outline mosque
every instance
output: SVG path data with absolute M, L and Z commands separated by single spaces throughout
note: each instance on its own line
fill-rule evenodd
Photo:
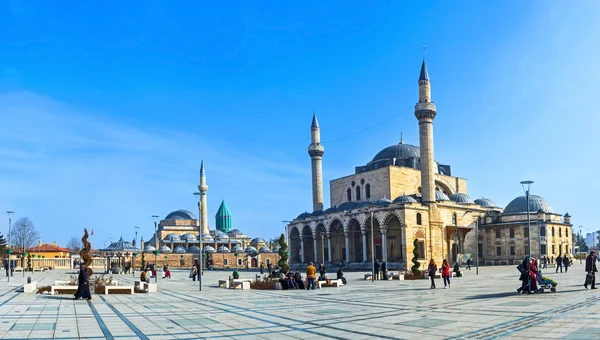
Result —
M 209 230 L 207 211 L 207 189 L 204 162 L 202 162 L 200 172 L 200 183 L 197 195 L 199 199 L 198 206 L 200 214 L 200 220 L 192 212 L 185 210 L 177 210 L 170 213 L 156 224 L 156 229 L 151 239 L 146 242 L 141 238 L 141 249 L 136 248 L 135 241 L 131 242 L 124 241 L 122 237 L 119 241 L 111 243 L 107 248 L 100 250 L 104 256 L 111 258 L 111 263 L 116 263 L 121 267 L 125 267 L 128 262 L 135 261 L 139 266 L 141 259 L 135 260 L 131 257 L 143 253 L 144 263 L 161 265 L 166 264 L 173 268 L 182 267 L 189 268 L 197 262 L 200 253 L 202 253 L 204 268 L 212 269 L 225 268 L 258 268 L 262 262 L 265 266 L 271 263 L 275 264 L 279 259 L 278 251 L 279 247 L 275 243 L 270 243 L 259 237 L 251 238 L 238 229 L 234 229 L 232 215 L 227 205 L 223 199 L 215 217 L 215 229 Z M 203 238 L 201 243 L 199 237 Z
M 324 209 L 323 201 L 322 164 L 324 148 L 320 140 L 320 127 L 315 114 L 311 125 L 311 143 L 308 148 L 312 169 L 312 185 L 313 213 L 303 212 L 288 225 L 288 237 L 290 245 L 290 260 L 292 264 L 305 264 L 309 262 L 345 262 L 348 267 L 367 268 L 373 258 L 387 261 L 389 268 L 406 269 L 411 267 L 415 249 L 422 267 L 432 258 L 439 264 L 444 258 L 454 262 L 469 258 L 478 259 L 480 264 L 495 265 L 519 263 L 531 250 L 531 256 L 555 258 L 559 255 L 572 256 L 572 226 L 568 213 L 561 215 L 542 197 L 534 195 L 516 197 L 503 209 L 486 198 L 473 199 L 468 196 L 467 179 L 453 176 L 451 166 L 434 161 L 433 121 L 436 116 L 436 107 L 431 97 L 431 84 L 425 61 L 423 59 L 418 82 L 418 101 L 414 110 L 419 129 L 419 146 L 401 143 L 384 148 L 368 163 L 356 167 L 353 174 L 330 181 L 330 208 Z

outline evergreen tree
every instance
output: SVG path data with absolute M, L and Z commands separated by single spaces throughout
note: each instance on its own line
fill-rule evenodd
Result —
M 289 271 L 288 258 L 287 252 L 288 246 L 286 242 L 285 243 L 285 238 L 284 234 L 281 234 L 278 243 L 280 247 L 278 254 L 279 254 L 280 258 L 278 262 L 278 265 L 280 269 L 280 272 L 285 272 L 287 273 Z
M 418 260 L 419 256 L 418 241 L 416 238 L 413 243 L 414 247 L 413 253 L 413 257 L 412 259 L 413 265 L 411 268 L 412 273 L 416 276 L 420 275 L 421 271 L 419 270 L 420 266 L 420 262 Z
M 2 234 L 0 232 L 0 254 L 4 254 L 5 253 L 7 249 L 6 248 L 7 243 L 6 240 Z

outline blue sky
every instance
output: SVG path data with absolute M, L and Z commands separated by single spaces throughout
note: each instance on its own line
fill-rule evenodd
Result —
M 210 226 L 221 199 L 225 198 L 234 216 L 234 226 L 253 236 L 274 237 L 283 231 L 283 222 L 312 207 L 310 190 L 309 129 L 313 110 L 317 111 L 326 152 L 323 160 L 325 182 L 352 173 L 355 166 L 367 163 L 380 149 L 398 142 L 402 131 L 406 143 L 417 144 L 417 124 L 412 108 L 417 99 L 417 80 L 424 44 L 438 114 L 435 127 L 435 160 L 453 166 L 453 174 L 468 179 L 471 198 L 486 196 L 502 207 L 522 193 L 519 181 L 533 179 L 532 193 L 545 197 L 557 212 L 573 214 L 573 224 L 596 229 L 594 193 L 600 189 L 591 174 L 599 166 L 596 100 L 599 83 L 600 3 L 580 0 L 577 4 L 555 1 L 469 1 L 453 2 L 347 1 L 287 4 L 250 1 L 219 3 L 150 1 L 89 3 L 70 1 L 28 3 L 2 0 L 0 10 L 0 102 L 0 207 L 17 211 L 16 217 L 29 216 L 40 230 L 43 241 L 65 243 L 72 236 L 79 236 L 83 227 L 94 229 L 96 246 L 121 235 L 132 240 L 136 225 L 148 239 L 153 229 L 151 214 L 165 215 L 179 208 L 196 212 L 195 197 L 200 159 L 206 160 Z M 0 229 L 6 235 L 7 222 Z

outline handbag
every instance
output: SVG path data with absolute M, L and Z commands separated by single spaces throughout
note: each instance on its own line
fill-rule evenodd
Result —
M 591 284 L 594 278 L 594 275 L 589 273 L 587 273 L 585 281 L 585 284 L 586 286 Z

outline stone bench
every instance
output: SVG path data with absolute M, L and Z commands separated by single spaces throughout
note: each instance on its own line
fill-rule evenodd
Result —
M 229 280 L 218 280 L 218 286 L 221 288 L 230 288 L 230 284 Z
M 319 289 L 323 287 L 323 286 L 328 287 L 341 287 L 343 284 L 344 283 L 340 280 L 329 280 L 329 284 L 328 285 L 328 281 L 317 281 L 316 284 Z
M 143 281 L 134 281 L 134 289 L 137 289 L 146 291 L 150 293 L 158 292 L 157 291 L 157 284 L 155 283 L 150 283 Z
M 250 289 L 250 286 L 251 280 L 247 279 L 234 279 L 232 283 L 232 287 L 230 288 L 239 289 L 243 289 L 241 290 L 247 289 L 245 290 Z
M 60 290 L 69 291 L 75 290 L 76 292 L 78 288 L 78 286 L 64 286 L 61 285 L 57 286 L 51 286 L 51 289 L 50 294 L 53 295 L 57 293 L 57 291 L 62 291 Z
M 37 287 L 37 282 L 35 281 L 33 282 L 24 284 L 23 289 L 24 287 L 24 293 L 32 293 L 36 291 Z
M 130 294 L 134 294 L 134 286 L 116 286 L 110 285 L 112 286 L 104 286 L 105 290 L 104 294 L 107 295 L 108 295 L 110 290 L 130 290 Z
M 389 276 L 392 280 L 404 280 L 404 274 L 396 273 L 394 273 Z

